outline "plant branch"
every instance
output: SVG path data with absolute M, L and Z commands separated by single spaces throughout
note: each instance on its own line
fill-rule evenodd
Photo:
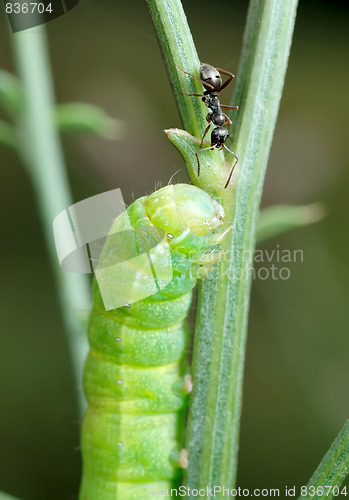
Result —
M 190 460 L 185 482 L 191 489 L 217 486 L 234 487 L 237 467 L 242 386 L 248 311 L 256 228 L 263 182 L 286 71 L 294 24 L 297 0 L 251 0 L 244 40 L 242 56 L 232 102 L 239 105 L 240 110 L 234 128 L 235 137 L 231 147 L 239 156 L 239 163 L 234 173 L 231 186 L 225 190 L 220 176 L 225 176 L 231 167 L 218 156 L 216 151 L 208 157 L 202 177 L 195 176 L 195 156 L 196 140 L 178 130 L 167 130 L 168 136 L 183 154 L 193 181 L 224 204 L 227 223 L 235 222 L 232 234 L 224 240 L 222 247 L 229 251 L 230 260 L 223 258 L 213 272 L 200 284 L 192 370 L 194 386 L 189 412 L 187 445 Z M 198 63 L 190 33 L 179 1 L 148 0 L 155 28 L 175 93 L 183 123 L 189 133 L 199 137 L 205 124 L 202 114 L 192 107 L 192 101 L 182 101 L 178 84 L 188 85 L 188 79 L 176 80 L 174 62 L 178 62 L 191 74 Z M 197 83 L 189 79 L 189 84 L 197 87 Z
M 229 222 L 234 217 L 235 226 L 229 241 L 222 242 L 231 252 L 230 263 L 223 260 L 213 275 L 203 281 L 200 290 L 193 363 L 194 379 L 194 391 L 190 409 L 188 437 L 189 466 L 186 483 L 192 488 L 219 485 L 231 488 L 235 485 L 239 435 L 243 374 L 248 312 L 256 226 L 263 183 L 285 75 L 290 48 L 297 4 L 296 0 L 281 2 L 277 0 L 251 0 L 244 39 L 242 56 L 232 102 L 239 104 L 240 110 L 236 124 L 233 148 L 238 154 L 240 159 L 235 176 L 235 186 L 225 198 L 224 203 Z
M 176 64 L 189 74 L 199 77 L 200 73 L 200 63 L 183 8 L 180 0 L 147 0 L 148 6 L 167 70 L 184 128 L 188 131 L 183 135 L 183 131 L 173 129 L 166 131 L 169 138 L 183 155 L 188 167 L 188 173 L 193 183 L 212 195 L 217 199 L 221 198 L 219 193 L 228 176 L 224 172 L 224 153 L 218 150 L 205 152 L 204 158 L 200 159 L 202 165 L 200 177 L 198 177 L 198 169 L 195 153 L 199 148 L 200 141 L 207 124 L 206 120 L 207 108 L 199 97 L 191 97 L 183 94 L 203 94 L 202 84 L 181 71 Z
M 67 333 L 67 337 L 74 368 L 76 386 L 79 390 L 79 404 L 81 413 L 85 405 L 81 386 L 83 362 L 87 351 L 86 326 L 86 314 L 90 305 L 90 297 L 88 281 L 84 275 L 65 273 L 60 269 L 55 248 L 52 225 L 54 217 L 72 204 L 72 200 L 59 138 L 54 121 L 54 95 L 50 72 L 49 59 L 46 48 L 47 44 L 44 25 L 10 35 L 19 75 L 24 92 L 23 108 L 18 129 L 20 140 L 19 148 L 21 157 L 28 169 L 37 198 L 52 267 L 56 281 Z
M 183 8 L 180 0 L 147 0 L 149 10 L 160 46 L 183 124 L 186 130 L 191 134 L 195 136 L 200 136 L 204 130 L 204 120 L 207 113 L 206 108 L 199 98 L 195 98 L 191 99 L 187 96 L 183 95 L 182 92 L 190 94 L 195 93 L 202 93 L 202 85 L 193 78 L 188 77 L 175 65 L 177 64 L 184 70 L 191 74 L 198 76 L 198 72 L 200 63 Z
M 298 500 L 304 499 L 309 500 L 331 499 L 339 494 L 333 494 L 333 488 L 338 487 L 339 488 L 349 471 L 349 421 L 348 419 L 344 426 L 339 433 L 317 469 L 307 485 L 307 489 L 308 495 L 299 497 Z

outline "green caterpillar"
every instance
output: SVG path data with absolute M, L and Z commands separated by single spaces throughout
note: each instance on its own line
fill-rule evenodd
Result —
M 149 196 L 138 199 L 114 221 L 111 232 L 116 235 L 128 228 L 147 228 L 160 243 L 150 251 L 154 267 L 161 261 L 164 250 L 168 249 L 174 278 L 166 286 L 147 298 L 106 312 L 96 279 L 93 286 L 94 302 L 89 321 L 89 333 L 90 351 L 86 362 L 84 376 L 84 390 L 89 406 L 83 422 L 82 435 L 83 476 L 79 500 L 138 500 L 148 498 L 150 492 L 156 489 L 168 489 L 177 485 L 181 470 L 185 465 L 185 453 L 182 449 L 184 412 L 191 386 L 185 357 L 188 338 L 186 318 L 197 278 L 206 274 L 222 254 L 216 247 L 226 233 L 222 228 L 224 213 L 222 206 L 203 191 L 191 185 L 181 184 L 166 186 Z M 99 266 L 107 275 L 116 259 L 115 240 L 108 237 L 100 257 Z M 124 293 L 115 282 L 114 289 L 117 294 Z M 130 274 L 134 273 L 133 261 L 129 259 Z M 135 288 L 140 274 L 137 270 L 133 284 Z

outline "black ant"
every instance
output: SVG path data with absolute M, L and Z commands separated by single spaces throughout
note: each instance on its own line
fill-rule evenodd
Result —
M 226 114 L 222 112 L 222 109 L 238 109 L 238 106 L 231 106 L 221 105 L 218 98 L 219 93 L 236 77 L 231 73 L 204 63 L 200 63 L 200 78 L 190 74 L 176 64 L 179 69 L 201 83 L 206 89 L 203 94 L 183 94 L 189 96 L 201 97 L 206 106 L 212 111 L 206 117 L 208 125 L 204 133 L 200 144 L 200 148 L 196 153 L 198 168 L 198 177 L 200 173 L 199 153 L 216 148 L 220 150 L 223 148 L 233 155 L 236 160 L 232 168 L 225 186 L 226 189 L 229 184 L 233 171 L 238 161 L 238 157 L 224 144 L 229 136 L 228 132 L 224 127 L 232 124 L 232 122 Z M 211 146 L 202 149 L 203 141 L 212 123 L 215 127 L 211 134 Z M 223 84 L 221 74 L 227 75 L 229 77 Z

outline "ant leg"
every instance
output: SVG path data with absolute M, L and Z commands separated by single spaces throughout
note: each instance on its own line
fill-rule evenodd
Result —
M 208 90 L 214 90 L 214 87 L 210 84 L 206 82 L 198 77 L 193 75 L 188 72 L 187 72 L 176 63 L 175 64 L 181 71 L 190 76 L 199 82 Z
M 196 155 L 198 167 L 198 178 L 200 175 L 200 165 L 198 153 L 199 153 L 210 150 L 214 149 L 216 146 L 214 145 L 212 146 L 196 151 L 195 155 Z
M 232 121 L 230 119 L 227 115 L 223 113 L 223 114 L 225 118 L 225 120 L 223 126 L 228 126 L 232 125 Z
M 205 131 L 202 138 L 200 145 L 200 149 L 201 149 L 204 139 L 207 133 L 211 126 L 211 123 L 209 123 L 209 124 L 205 130 Z
M 233 155 L 236 161 L 234 163 L 230 173 L 227 181 L 224 187 L 225 190 L 228 186 L 232 176 L 232 174 L 236 165 L 238 161 L 238 157 L 236 156 L 234 152 L 232 152 L 225 144 L 221 145 L 230 153 Z
M 197 159 L 198 173 L 198 178 L 200 175 L 200 164 L 198 154 L 198 150 L 195 154 Z
M 212 121 L 212 113 L 208 113 L 206 117 L 206 120 L 208 123 L 209 124 L 205 130 L 205 131 L 202 138 L 200 145 L 200 150 L 202 147 L 202 145 L 205 137 L 211 125 Z
M 219 91 L 219 92 L 221 91 L 229 85 L 229 83 L 236 77 L 232 73 L 225 71 L 219 68 L 216 68 L 219 73 L 229 76 L 229 77 L 220 88 Z
M 203 97 L 203 94 L 189 94 L 182 92 L 180 93 L 181 95 L 190 96 Z
M 236 110 L 240 108 L 237 106 L 236 106 L 220 105 L 221 109 L 236 109 Z

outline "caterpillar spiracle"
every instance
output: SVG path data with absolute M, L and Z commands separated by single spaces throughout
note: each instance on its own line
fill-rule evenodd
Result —
M 89 334 L 90 351 L 86 361 L 84 375 L 84 390 L 89 405 L 83 421 L 81 443 L 83 463 L 83 476 L 79 500 L 139 500 L 148 498 L 150 491 L 175 487 L 184 464 L 182 450 L 184 412 L 190 387 L 186 357 L 188 330 L 186 318 L 192 300 L 192 291 L 198 277 L 204 276 L 223 253 L 216 247 L 228 230 L 223 231 L 224 213 L 222 206 L 199 188 L 184 184 L 167 186 L 146 197 L 138 199 L 114 221 L 111 232 L 123 232 L 131 222 L 132 227 L 161 228 L 165 236 L 160 244 L 160 248 L 169 250 L 173 278 L 166 286 L 147 298 L 106 312 L 96 279 L 93 285 L 94 302 L 89 319 Z M 114 257 L 113 238 L 107 239 L 100 257 L 99 265 L 108 272 Z M 162 252 L 154 249 L 152 256 L 154 263 Z M 115 288 L 120 294 L 120 286 L 115 282 Z

